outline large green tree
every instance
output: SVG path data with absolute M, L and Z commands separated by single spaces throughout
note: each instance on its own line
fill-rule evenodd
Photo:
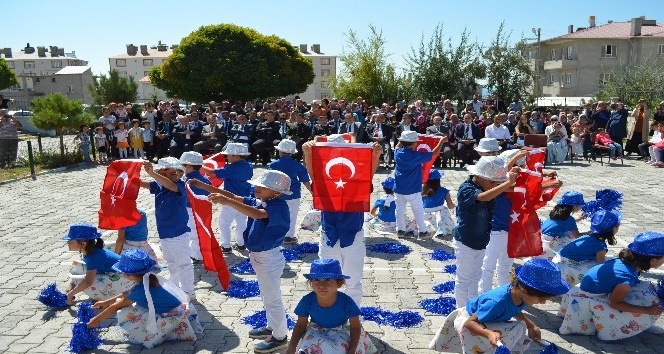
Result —
M 439 23 L 429 39 L 422 38 L 418 49 L 412 48 L 410 53 L 405 58 L 413 75 L 412 82 L 413 88 L 417 96 L 431 102 L 435 102 L 439 100 L 441 94 L 445 94 L 449 97 L 460 102 L 466 99 L 476 92 L 478 87 L 477 81 L 485 77 L 485 67 L 482 61 L 482 55 L 478 42 L 471 42 L 469 33 L 465 28 L 457 46 L 453 46 L 450 38 L 445 38 L 443 31 L 443 25 Z
M 346 42 L 345 47 L 339 58 L 343 66 L 338 76 L 332 82 L 334 96 L 350 99 L 361 96 L 370 103 L 375 105 L 404 98 L 408 98 L 410 86 L 404 75 L 398 73 L 394 64 L 390 62 L 390 55 L 384 52 L 386 41 L 382 33 L 374 25 L 369 25 L 370 33 L 367 39 L 359 38 L 354 30 L 350 29 L 346 35 Z
M 0 91 L 18 84 L 14 71 L 8 66 L 7 62 L 4 58 L 0 58 Z
M 280 96 L 304 92 L 314 79 L 313 63 L 287 41 L 274 35 L 265 36 L 252 29 L 230 24 L 221 24 L 202 27 L 183 38 L 179 45 L 162 65 L 150 70 L 150 81 L 157 87 L 171 93 L 176 93 L 185 100 L 204 102 L 228 98 L 236 100 L 251 100 L 256 98 Z
M 136 101 L 138 90 L 138 84 L 131 78 L 120 77 L 119 72 L 115 70 L 110 70 L 108 75 L 102 75 L 98 77 L 88 86 L 88 89 L 92 95 L 95 105 L 106 105 L 111 102 L 119 102 L 123 103 Z
M 619 67 L 612 71 L 611 79 L 605 83 L 595 95 L 597 100 L 603 100 L 608 101 L 614 98 L 618 98 L 624 103 L 634 108 L 642 97 L 647 100 L 650 107 L 655 107 L 660 101 L 664 99 L 664 67 L 660 61 L 648 59 L 639 64 L 630 66 L 626 62 L 621 63 Z
M 534 75 L 533 71 L 526 60 L 522 55 L 526 48 L 525 41 L 522 40 L 513 45 L 510 42 L 510 35 L 504 31 L 504 23 L 500 24 L 496 36 L 484 52 L 484 57 L 485 61 L 488 86 L 489 90 L 497 94 L 504 100 L 508 100 L 515 95 L 522 97 L 529 95 L 527 91 L 532 84 Z
M 60 151 L 63 156 L 65 151 L 64 146 L 63 135 L 65 130 L 78 130 L 81 124 L 91 124 L 94 120 L 94 116 L 88 113 L 85 113 L 81 101 L 75 100 L 70 100 L 63 94 L 59 92 L 54 92 L 42 97 L 35 98 L 32 102 L 32 109 L 35 114 L 31 119 L 33 124 L 38 128 L 48 130 L 55 130 L 60 138 Z

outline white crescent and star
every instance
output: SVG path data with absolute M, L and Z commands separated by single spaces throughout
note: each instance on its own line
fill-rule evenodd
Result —
M 124 197 L 124 195 L 127 185 L 129 177 L 126 171 L 123 171 L 115 180 L 114 182 L 112 191 L 111 196 L 111 205 L 114 205 L 116 200 L 115 196 L 120 197 Z M 118 179 L 122 179 L 123 183 L 122 188 L 122 192 L 118 195 L 116 189 Z
M 327 162 L 325 166 L 325 171 L 327 176 L 331 179 L 330 173 L 330 169 L 334 166 L 339 164 L 347 166 L 350 168 L 351 172 L 349 179 L 355 175 L 356 170 L 353 162 L 348 159 L 344 157 L 335 157 Z M 344 185 L 349 182 L 344 182 L 340 177 L 338 181 L 333 183 L 339 188 L 344 188 Z
M 519 193 L 523 194 L 523 202 L 522 207 L 523 209 L 526 205 L 526 192 L 527 192 L 526 188 L 522 187 L 514 187 L 513 190 L 515 193 Z
M 425 144 L 421 144 L 419 145 L 418 145 L 416 149 L 417 151 L 421 151 L 421 149 L 423 149 L 429 152 L 433 151 L 432 150 L 429 146 L 430 145 Z

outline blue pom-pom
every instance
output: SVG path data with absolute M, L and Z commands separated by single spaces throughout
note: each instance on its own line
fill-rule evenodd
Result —
M 443 270 L 446 273 L 452 274 L 456 274 L 457 265 L 446 265 Z
M 601 208 L 607 210 L 620 210 L 622 206 L 622 202 L 623 194 L 615 190 L 611 189 L 604 189 L 596 191 L 596 199 L 599 203 Z
M 659 306 L 662 308 L 664 308 L 664 280 L 662 279 L 660 279 L 655 289 L 655 295 L 658 297 L 659 301 Z
M 319 251 L 319 247 L 318 243 L 308 242 L 303 242 L 305 243 L 301 243 L 296 247 L 300 252 L 301 253 L 305 254 L 310 253 L 318 253 Z
M 40 292 L 38 296 L 38 301 L 47 306 L 53 308 L 67 308 L 67 298 L 66 294 L 58 290 L 55 283 L 51 282 L 44 288 Z
M 385 322 L 385 317 L 384 319 L 383 313 L 381 309 L 377 307 L 362 307 L 361 310 L 361 315 L 363 320 L 366 321 L 372 321 L 377 323 L 378 324 L 384 324 Z
M 582 210 L 584 213 L 584 218 L 590 219 L 595 213 L 602 209 L 599 201 L 595 200 L 592 200 L 587 202 L 583 207 L 582 205 Z
M 267 318 L 265 309 L 260 311 L 256 311 L 254 314 L 241 318 L 241 322 L 252 327 L 254 329 L 255 329 L 267 326 Z M 287 324 L 288 328 L 292 330 L 295 326 L 295 322 L 291 316 L 287 314 Z
M 546 342 L 545 341 L 546 344 L 544 348 L 540 351 L 540 354 L 558 354 L 558 349 L 556 345 L 552 343 Z
M 380 243 L 368 247 L 369 251 L 378 253 L 397 254 L 406 254 L 412 250 L 409 246 L 398 243 Z
M 281 251 L 287 263 L 288 262 L 292 262 L 298 260 L 300 260 L 303 256 L 300 252 L 296 247 L 291 247 L 293 248 L 283 248 Z
M 79 305 L 77 316 L 77 322 L 73 325 L 72 332 L 72 337 L 68 347 L 68 351 L 74 353 L 80 353 L 98 348 L 103 343 L 99 335 L 100 330 L 99 327 L 93 328 L 88 328 L 87 325 L 91 318 L 93 318 L 95 314 L 91 307 L 92 303 L 86 302 Z
M 456 309 L 456 303 L 454 298 L 450 297 L 438 297 L 440 298 L 427 299 L 421 300 L 420 304 L 424 309 L 435 314 L 448 315 Z
M 404 328 L 416 326 L 424 320 L 424 319 L 419 313 L 411 311 L 404 311 L 394 312 L 383 310 L 378 307 L 361 307 L 361 315 L 364 321 L 373 321 L 380 325 L 386 324 L 398 328 Z
M 92 308 L 92 303 L 90 302 L 85 302 L 78 305 L 78 307 L 77 318 L 79 322 L 82 322 L 87 324 L 96 314 Z
M 441 249 L 436 249 L 431 255 L 431 259 L 439 261 L 444 261 L 456 259 L 456 257 L 452 254 Z
M 230 271 L 236 274 L 255 274 L 255 272 L 249 260 L 245 260 L 233 266 L 229 267 Z
M 505 346 L 503 345 L 497 347 L 494 353 L 497 354 L 511 354 L 510 350 Z
M 229 288 L 226 295 L 230 297 L 243 299 L 256 296 L 260 294 L 258 283 L 257 281 L 234 280 L 230 282 Z
M 438 293 L 448 293 L 453 292 L 455 288 L 454 281 L 449 281 L 444 283 L 443 283 L 433 286 L 433 290 Z

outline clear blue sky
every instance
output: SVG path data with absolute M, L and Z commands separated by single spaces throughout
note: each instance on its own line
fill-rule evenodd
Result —
M 622 22 L 644 15 L 648 18 L 664 22 L 664 3 L 660 0 L 639 0 L 571 1 L 567 0 L 511 1 L 445 1 L 441 0 L 383 1 L 340 0 L 336 1 L 202 0 L 179 1 L 167 0 L 156 1 L 126 0 L 103 1 L 61 0 L 57 2 L 33 0 L 13 1 L 3 3 L 3 34 L 0 47 L 11 47 L 13 51 L 21 50 L 29 42 L 33 47 L 54 45 L 65 48 L 66 52 L 76 51 L 77 57 L 89 61 L 94 73 L 108 72 L 108 57 L 125 52 L 127 43 L 155 45 L 159 40 L 167 44 L 176 44 L 184 37 L 201 26 L 211 24 L 230 23 L 253 28 L 264 34 L 275 34 L 294 44 L 320 44 L 324 53 L 339 54 L 342 50 L 346 33 L 351 27 L 363 37 L 369 32 L 367 24 L 371 23 L 382 30 L 387 40 L 387 50 L 399 65 L 409 49 L 418 45 L 423 34 L 428 37 L 439 22 L 443 23 L 446 36 L 456 40 L 465 26 L 469 29 L 472 38 L 481 43 L 489 43 L 503 20 L 513 39 L 533 37 L 532 27 L 540 27 L 542 40 L 566 33 L 568 25 L 587 28 L 589 15 L 595 15 L 598 26 L 610 20 Z

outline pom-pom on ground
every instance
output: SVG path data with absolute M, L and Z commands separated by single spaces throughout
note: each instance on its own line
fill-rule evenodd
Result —
M 664 309 L 664 279 L 660 279 L 657 284 L 656 288 L 655 289 L 655 295 L 658 297 L 659 301 L 659 306 Z
M 382 309 L 378 307 L 361 307 L 361 314 L 364 321 L 373 321 L 380 325 L 389 325 L 398 328 L 408 328 L 413 327 L 421 323 L 424 319 L 419 313 L 412 311 L 405 311 L 393 312 Z
M 232 266 L 228 269 L 233 273 L 238 274 L 255 274 L 255 272 L 249 260 L 245 260 Z
M 243 299 L 260 295 L 260 293 L 257 281 L 234 280 L 230 282 L 228 291 L 226 293 L 227 296 L 235 298 Z
M 267 319 L 265 309 L 260 311 L 256 311 L 254 314 L 247 316 L 241 318 L 241 322 L 252 327 L 254 329 L 255 329 L 267 326 Z M 292 330 L 295 325 L 295 321 L 287 314 L 287 322 L 288 328 Z
M 444 283 L 443 283 L 433 286 L 433 290 L 437 293 L 442 293 L 440 294 L 447 293 L 453 293 L 455 288 L 454 281 L 449 281 Z
M 457 265 L 446 265 L 443 269 L 444 272 L 447 273 L 452 274 L 456 274 Z
M 305 243 L 301 243 L 297 246 L 296 247 L 299 251 L 299 252 L 304 254 L 311 253 L 318 253 L 319 251 L 319 246 L 317 243 L 309 242 L 303 242 Z
M 302 254 L 297 247 L 292 247 L 290 248 L 283 248 L 281 251 L 287 263 L 288 262 L 292 262 L 298 260 L 300 260 L 303 256 Z
M 103 343 L 99 335 L 99 328 L 88 328 L 87 325 L 90 320 L 95 316 L 95 312 L 92 309 L 92 304 L 88 302 L 79 304 L 77 315 L 77 322 L 73 325 L 72 332 L 72 337 L 68 347 L 68 351 L 74 353 L 80 353 L 98 348 Z
M 378 244 L 372 245 L 368 247 L 369 251 L 378 253 L 397 254 L 405 254 L 410 252 L 413 250 L 409 246 L 398 243 L 380 243 Z
M 431 255 L 431 259 L 439 261 L 444 261 L 456 259 L 456 257 L 452 254 L 441 249 L 436 249 Z
M 596 191 L 596 199 L 599 203 L 601 208 L 607 210 L 620 210 L 622 206 L 622 202 L 623 194 L 616 190 L 610 189 L 604 189 Z
M 43 304 L 49 307 L 54 308 L 66 308 L 67 304 L 66 302 L 67 298 L 66 294 L 58 290 L 55 283 L 51 282 L 45 287 L 41 290 L 39 294 L 37 299 Z
M 440 298 L 425 299 L 420 302 L 420 306 L 426 310 L 432 313 L 443 315 L 448 315 L 456 309 L 456 303 L 454 298 L 450 297 L 438 297 Z
M 543 340 L 539 343 L 545 347 L 541 350 L 539 354 L 558 354 L 558 349 L 556 345 L 552 343 Z
M 503 345 L 501 345 L 497 347 L 494 353 L 497 354 L 509 354 L 511 353 L 509 349 L 505 346 Z

